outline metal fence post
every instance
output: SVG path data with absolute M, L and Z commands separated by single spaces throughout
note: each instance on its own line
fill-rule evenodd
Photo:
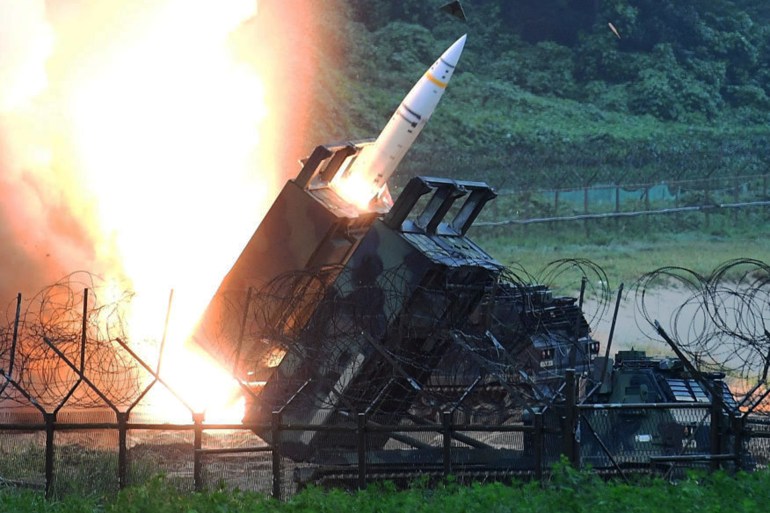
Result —
M 366 453 L 367 446 L 366 425 L 366 413 L 360 413 L 357 415 L 358 465 L 358 485 L 359 489 L 364 489 L 366 486 L 366 474 L 367 470 Z
M 443 471 L 446 478 L 451 472 L 451 430 L 452 414 L 448 411 L 444 411 L 442 414 L 443 440 Z
M 761 201 L 768 201 L 768 176 L 769 176 L 766 172 L 762 177 L 762 192 Z M 762 210 L 766 215 L 768 211 L 768 206 L 766 205 L 762 207 Z
M 544 439 L 544 428 L 543 413 L 539 411 L 534 414 L 534 455 L 535 477 L 542 485 L 543 475 L 543 461 Z
M 56 412 L 50 413 L 46 412 L 44 415 L 46 438 L 45 461 L 45 498 L 51 498 L 53 493 L 54 469 L 54 439 L 56 416 Z
M 743 450 L 745 423 L 745 417 L 741 416 L 731 416 L 731 428 L 734 435 L 735 468 L 735 472 L 742 470 L 744 461 L 743 456 Z
M 710 451 L 712 456 L 722 454 L 722 392 L 721 388 L 717 387 L 716 393 L 713 394 L 711 407 Z M 710 470 L 715 471 L 720 468 L 720 462 L 716 459 L 712 459 L 710 465 Z
M 556 189 L 554 192 L 554 198 L 553 217 L 558 217 L 559 216 L 560 190 Z M 548 223 L 549 227 L 552 231 L 556 231 L 557 223 Z
M 583 190 L 584 214 L 587 215 L 589 214 L 589 186 L 584 186 Z M 587 218 L 584 221 L 584 226 L 586 237 L 590 237 L 590 222 Z
M 651 189 L 650 185 L 646 185 L 644 189 L 644 193 L 645 211 L 650 213 L 651 209 L 651 200 L 650 195 Z M 650 220 L 650 216 L 644 216 L 644 223 L 646 228 L 650 228 L 649 227 L 651 223 Z
M 280 501 L 282 495 L 281 490 L 282 486 L 281 477 L 281 433 L 282 415 L 280 411 L 273 411 L 271 419 L 272 456 L 272 471 L 273 475 L 272 482 L 272 497 Z
M 119 489 L 122 489 L 126 487 L 128 483 L 127 478 L 127 468 L 128 464 L 127 455 L 127 430 L 128 412 L 116 412 L 116 416 L 118 424 L 119 445 L 118 450 L 118 481 Z
M 644 197 L 644 201 L 645 211 L 650 211 L 651 209 L 651 200 L 650 196 L 651 186 L 648 184 L 644 186 L 644 191 L 643 193 Z
M 565 408 L 563 438 L 563 450 L 564 454 L 573 466 L 577 466 L 578 460 L 575 448 L 576 420 L 577 391 L 575 369 L 567 369 L 565 375 L 566 379 L 565 394 Z
M 710 226 L 710 210 L 711 210 L 709 205 L 710 201 L 710 183 L 711 182 L 707 181 L 704 187 L 704 198 L 703 205 L 705 206 L 704 213 L 704 219 L 705 227 L 707 230 Z
M 681 185 L 677 182 L 670 182 L 669 187 L 673 187 L 675 191 L 674 200 L 674 205 L 677 209 L 680 205 L 680 201 Z
M 194 452 L 193 471 L 194 489 L 199 492 L 203 490 L 201 459 L 202 455 L 201 451 L 202 447 L 202 434 L 203 428 L 202 424 L 205 417 L 205 413 L 193 413 L 194 431 Z

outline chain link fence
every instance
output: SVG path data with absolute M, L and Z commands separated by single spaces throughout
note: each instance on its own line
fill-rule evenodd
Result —
M 628 183 L 598 184 L 591 181 L 580 187 L 573 187 L 542 189 L 505 189 L 498 191 L 498 199 L 491 203 L 474 226 L 491 228 L 495 227 L 576 221 L 587 223 L 610 219 L 616 221 L 665 215 L 700 215 L 702 227 L 710 227 L 715 215 L 726 216 L 728 221 L 737 222 L 742 212 L 757 212 L 766 217 L 770 212 L 770 197 L 768 193 L 769 173 L 730 177 L 707 177 L 702 179 L 672 180 L 644 183 Z
M 487 426 L 456 423 L 448 411 L 435 423 L 404 422 L 391 427 L 371 422 L 362 412 L 351 422 L 332 427 L 283 423 L 278 412 L 272 426 L 220 425 L 197 422 L 174 424 L 117 421 L 113 413 L 105 409 L 61 410 L 56 417 L 38 418 L 6 415 L 0 426 L 0 477 L 3 485 L 37 489 L 51 497 L 69 494 L 112 494 L 124 486 L 141 484 L 162 473 L 173 486 L 187 491 L 222 488 L 251 490 L 285 499 L 307 484 L 355 488 L 380 479 L 405 484 L 416 478 L 441 479 L 451 475 L 460 480 L 509 480 L 515 476 L 543 480 L 552 465 L 565 456 L 573 465 L 625 477 L 632 472 L 657 473 L 674 479 L 688 469 L 766 469 L 770 450 L 770 424 L 763 416 L 728 415 L 715 404 L 580 404 L 574 387 L 568 389 L 549 409 L 534 411 L 522 421 Z M 355 442 L 352 449 L 343 450 L 330 446 L 323 463 L 298 463 L 283 457 L 281 439 L 285 432 L 311 433 L 315 431 L 333 432 Z M 269 428 L 275 438 L 271 447 L 253 433 Z M 378 439 L 384 436 L 389 441 L 383 446 Z

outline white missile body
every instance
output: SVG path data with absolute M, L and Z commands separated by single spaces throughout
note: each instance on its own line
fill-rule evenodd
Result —
M 349 178 L 365 187 L 366 201 L 374 199 L 387 190 L 386 183 L 433 113 L 450 79 L 462 53 L 467 35 L 463 35 L 441 55 L 409 92 L 373 144 L 364 148 L 346 171 L 338 177 L 342 180 Z M 359 189 L 359 194 L 365 193 Z

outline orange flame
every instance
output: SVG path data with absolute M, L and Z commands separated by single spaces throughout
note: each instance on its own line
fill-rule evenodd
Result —
M 180 390 L 196 409 L 210 410 L 236 398 L 238 389 L 226 371 L 215 368 L 210 359 L 183 347 L 183 343 L 218 285 L 269 206 L 283 174 L 294 175 L 296 168 L 278 170 L 276 164 L 297 146 L 307 124 L 295 124 L 292 137 L 281 140 L 275 134 L 302 117 L 287 114 L 290 104 L 303 111 L 307 98 L 276 98 L 277 93 L 296 92 L 312 73 L 313 56 L 306 56 L 293 84 L 262 82 L 292 75 L 292 71 L 277 71 L 287 60 L 253 45 L 262 41 L 253 32 L 272 27 L 264 37 L 290 37 L 293 43 L 314 35 L 306 27 L 313 15 L 309 0 L 288 0 L 280 6 L 266 6 L 270 20 L 259 20 L 255 0 L 126 2 L 107 0 L 88 6 L 78 3 L 17 2 L 0 0 L 0 47 L 19 49 L 9 61 L 8 52 L 0 51 L 0 190 L 0 235 L 18 242 L 15 273 L 0 268 L 0 288 L 3 292 L 27 279 L 27 287 L 43 285 L 74 269 L 85 268 L 100 273 L 114 291 L 130 288 L 137 292 L 126 320 L 132 341 L 158 340 L 163 327 L 168 291 L 173 287 L 175 295 L 161 377 Z M 208 420 L 241 420 L 242 404 L 236 418 L 207 415 Z M 289 21 L 284 13 L 297 14 Z
M 98 232 L 106 236 L 107 251 L 116 250 L 122 268 L 108 270 L 111 280 L 129 279 L 140 300 L 128 319 L 132 340 L 157 335 L 164 311 L 143 298 L 162 297 L 172 286 L 176 289 L 163 373 L 164 378 L 200 410 L 221 402 L 222 388 L 237 386 L 220 376 L 212 383 L 210 363 L 183 349 L 183 341 L 264 210 L 269 190 L 264 187 L 265 178 L 258 175 L 259 124 L 265 111 L 261 82 L 252 70 L 236 61 L 227 36 L 255 13 L 253 1 L 241 1 L 212 6 L 175 0 L 135 12 L 135 17 L 104 52 L 98 50 L 82 65 L 67 92 L 65 101 L 75 149 L 74 158 L 98 212 Z M 199 390 L 191 390 L 191 382 L 207 384 Z

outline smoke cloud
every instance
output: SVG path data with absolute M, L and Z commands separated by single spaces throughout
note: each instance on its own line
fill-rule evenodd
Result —
M 78 261 L 90 266 L 93 255 L 87 232 L 72 211 L 56 182 L 71 179 L 52 167 L 53 139 L 56 135 L 49 124 L 51 116 L 44 95 L 48 87 L 46 64 L 53 51 L 53 30 L 47 19 L 45 2 L 41 0 L 24 1 L 0 0 L 0 299 L 11 298 L 18 291 L 31 292 L 60 277 Z

